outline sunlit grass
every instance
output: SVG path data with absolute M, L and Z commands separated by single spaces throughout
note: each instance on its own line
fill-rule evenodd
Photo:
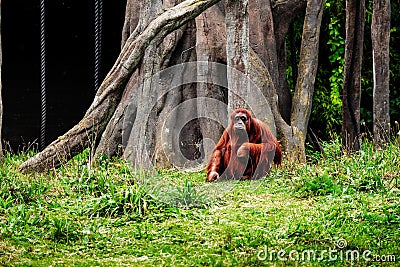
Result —
M 379 262 L 366 262 L 360 255 L 360 260 L 351 262 L 344 259 L 331 260 L 328 256 L 318 259 L 281 261 L 276 252 L 285 250 L 287 259 L 290 252 L 337 250 L 339 242 L 346 240 L 342 252 L 357 250 L 361 253 L 368 250 L 373 254 L 387 256 L 394 255 L 400 261 L 400 188 L 398 179 L 400 175 L 400 152 L 397 144 L 391 144 L 384 150 L 379 150 L 366 141 L 361 152 L 352 155 L 341 156 L 339 141 L 323 143 L 325 154 L 312 153 L 308 164 L 283 164 L 282 168 L 272 170 L 269 176 L 258 181 L 207 184 L 204 172 L 188 173 L 171 170 L 136 173 L 120 159 L 102 158 L 97 164 L 91 164 L 87 150 L 59 169 L 45 174 L 21 174 L 17 167 L 32 154 L 6 155 L 0 169 L 0 265 L 11 266 L 91 266 L 95 265 L 106 266 L 260 266 L 265 265 L 284 266 L 301 264 L 307 266 L 381 266 Z M 268 257 L 264 260 L 259 258 L 266 248 Z M 392 262 L 386 266 L 396 265 Z

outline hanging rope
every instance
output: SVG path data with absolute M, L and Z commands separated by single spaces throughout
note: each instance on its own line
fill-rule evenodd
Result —
M 95 60 L 94 81 L 95 91 L 97 91 L 100 85 L 100 76 L 101 64 L 102 44 L 102 32 L 103 24 L 102 26 L 103 14 L 103 1 L 101 0 L 95 0 Z
M 41 82 L 41 114 L 40 137 L 40 149 L 43 150 L 46 145 L 46 134 L 45 136 L 46 130 L 46 75 L 46 57 L 45 28 L 45 5 L 44 0 L 40 0 L 40 46 L 41 68 L 41 78 L 40 76 Z

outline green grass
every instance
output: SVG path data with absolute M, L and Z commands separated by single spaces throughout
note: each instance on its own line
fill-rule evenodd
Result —
M 392 144 L 384 150 L 377 150 L 370 143 L 365 143 L 361 152 L 350 156 L 340 156 L 340 143 L 334 142 L 324 143 L 325 157 L 316 153 L 312 154 L 309 164 L 285 164 L 279 169 L 273 169 L 268 177 L 259 181 L 230 182 L 207 184 L 204 173 L 185 173 L 174 170 L 135 173 L 122 160 L 103 158 L 95 166 L 90 166 L 88 150 L 79 155 L 60 169 L 44 174 L 23 174 L 18 171 L 19 164 L 32 154 L 6 155 L 0 169 L 0 266 L 236 266 L 391 266 L 400 265 L 400 152 L 398 146 Z M 397 262 L 366 262 L 362 256 L 364 251 L 371 251 L 371 255 L 380 255 L 387 261 L 392 260 L 390 254 L 396 257 Z M 360 261 L 349 258 L 354 251 L 360 252 Z M 330 257 L 323 251 L 336 250 Z M 346 252 L 350 253 L 346 261 Z

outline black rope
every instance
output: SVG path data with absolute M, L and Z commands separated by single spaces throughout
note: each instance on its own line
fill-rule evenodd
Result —
M 45 5 L 44 0 L 40 0 L 40 50 L 41 66 L 40 70 L 41 74 L 40 78 L 41 90 L 41 114 L 40 137 L 40 149 L 43 150 L 46 145 L 46 114 L 47 116 L 46 107 L 46 54 L 45 31 Z
M 102 44 L 103 12 L 103 1 L 101 0 L 95 0 L 95 54 L 94 79 L 94 83 L 95 91 L 97 91 L 100 85 L 100 80 L 101 60 L 102 48 Z

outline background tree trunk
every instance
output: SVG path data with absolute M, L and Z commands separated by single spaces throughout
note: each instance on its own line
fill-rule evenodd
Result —
M 227 67 L 228 91 L 228 98 L 229 114 L 234 110 L 238 108 L 247 108 L 246 99 L 250 98 L 249 91 L 249 83 L 248 79 L 244 79 L 241 77 L 247 77 L 249 70 L 249 25 L 248 0 L 226 0 L 226 24 L 227 38 L 226 42 L 227 60 L 228 69 Z M 242 97 L 238 96 L 240 91 Z
M 319 40 L 321 23 L 324 4 L 324 0 L 309 0 L 307 3 L 306 14 L 303 29 L 302 41 L 300 55 L 299 72 L 295 92 L 293 98 L 291 117 L 291 131 L 292 137 L 287 147 L 288 151 L 292 151 L 290 156 L 292 161 L 296 159 L 305 162 L 305 141 L 307 133 L 307 129 L 312 106 L 312 100 L 314 89 L 315 80 L 318 63 Z
M 227 123 L 227 108 L 222 109 L 217 107 L 211 101 L 204 101 L 207 99 L 215 99 L 216 102 L 228 104 L 228 101 L 226 88 L 212 83 L 212 74 L 216 71 L 213 64 L 201 64 L 197 69 L 197 75 L 206 77 L 207 83 L 197 83 L 197 98 L 198 96 L 197 108 L 198 114 L 210 114 L 210 116 L 199 116 L 201 135 L 203 139 L 201 152 L 203 153 L 202 157 L 207 158 L 211 153 L 215 145 L 218 141 Z M 226 55 L 226 40 L 225 13 L 224 3 L 220 3 L 204 11 L 201 15 L 196 18 L 196 49 L 197 61 L 218 62 L 223 64 L 227 64 Z M 220 123 L 210 118 L 226 118 Z M 204 65 L 204 68 L 199 67 Z
M 80 152 L 84 149 L 90 146 L 95 147 L 96 140 L 100 137 L 114 113 L 120 101 L 123 94 L 123 90 L 132 74 L 136 69 L 141 61 L 147 47 L 153 44 L 159 44 L 170 33 L 193 19 L 203 11 L 214 4 L 219 0 L 186 0 L 180 4 L 164 12 L 148 24 L 146 28 L 139 34 L 132 33 L 126 42 L 115 64 L 101 85 L 92 104 L 81 121 L 65 134 L 52 143 L 41 152 L 29 159 L 20 166 L 21 171 L 44 171 L 58 166 Z M 144 129 L 133 129 L 138 132 Z
M 363 50 L 363 44 L 365 12 L 365 0 L 346 0 L 346 30 L 345 53 L 344 78 L 344 83 L 342 101 L 342 150 L 350 153 L 359 150 L 361 146 L 360 139 L 360 111 L 361 89 L 361 69 Z
M 391 7 L 390 0 L 373 0 L 373 10 L 371 30 L 371 34 L 373 54 L 373 74 L 374 78 L 373 97 L 373 126 L 374 138 L 376 145 L 381 146 L 388 144 L 390 140 L 390 136 L 389 89 L 389 57 L 390 27 Z

